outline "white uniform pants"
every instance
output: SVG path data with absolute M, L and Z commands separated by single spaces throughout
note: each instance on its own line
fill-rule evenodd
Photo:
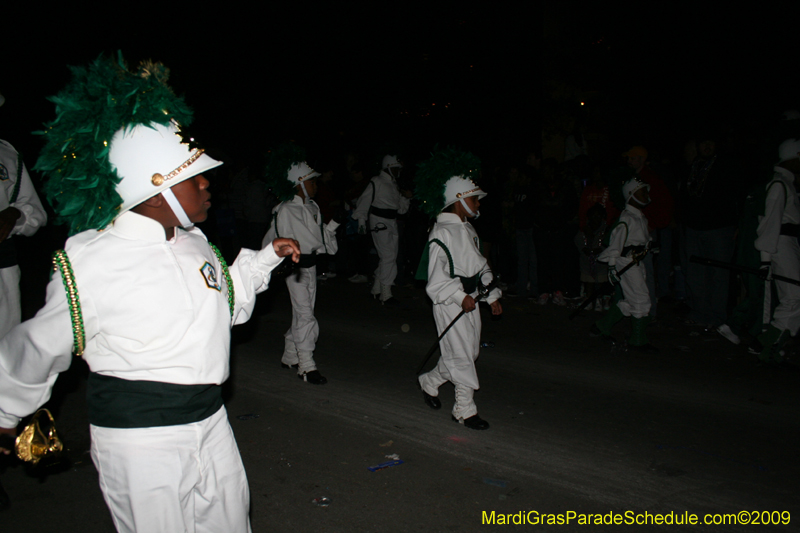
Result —
M 778 305 L 773 314 L 772 325 L 781 330 L 788 330 L 792 336 L 795 336 L 800 328 L 800 286 L 784 282 L 775 281 L 778 297 Z M 778 252 L 772 256 L 772 274 L 794 279 L 800 278 L 800 246 L 796 238 L 782 235 L 779 239 Z
M 397 275 L 397 259 L 399 244 L 399 235 L 396 220 L 379 217 L 370 214 L 370 228 L 372 231 L 372 238 L 379 257 L 379 265 L 375 272 L 376 280 L 379 280 L 380 284 L 388 287 L 392 286 Z M 380 228 L 385 225 L 386 229 L 375 232 L 376 226 Z
M 434 369 L 420 376 L 419 381 L 423 391 L 432 396 L 438 396 L 438 388 L 447 381 L 452 382 L 456 388 L 456 401 L 452 413 L 456 419 L 465 419 L 477 414 L 477 408 L 473 400 L 473 392 L 480 387 L 475 366 L 475 361 L 479 354 L 481 327 L 480 310 L 477 308 L 461 317 L 440 342 L 441 355 L 437 365 Z M 449 325 L 462 309 L 460 305 L 450 304 L 435 304 L 432 309 L 439 334 Z
M 20 323 L 21 319 L 20 280 L 20 270 L 18 266 L 14 266 L 0 269 L 0 339 L 13 328 Z
M 249 514 L 249 490 L 245 472 L 227 415 L 223 406 L 217 413 L 202 421 L 186 425 L 125 429 L 91 426 L 91 455 L 99 474 L 100 486 L 118 532 L 160 533 L 213 533 L 226 532 L 237 533 L 250 532 Z
M 642 318 L 649 315 L 651 304 L 646 279 L 646 274 L 644 265 L 640 263 L 625 272 L 620 278 L 620 284 L 622 288 L 623 298 L 617 304 L 624 316 L 631 316 L 635 318 Z M 621 258 L 617 260 L 616 267 L 618 272 L 632 261 L 627 258 Z
M 285 348 L 282 363 L 289 365 L 298 365 L 298 374 L 303 374 L 316 370 L 313 354 L 319 334 L 319 327 L 314 312 L 317 284 L 316 266 L 308 268 L 300 268 L 286 277 L 286 282 L 292 305 L 292 325 L 285 334 Z

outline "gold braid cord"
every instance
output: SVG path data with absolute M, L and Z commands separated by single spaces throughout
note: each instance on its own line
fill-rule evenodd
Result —
M 73 353 L 79 357 L 83 355 L 85 346 L 85 331 L 78 290 L 73 271 L 65 250 L 57 250 L 52 257 L 54 271 L 60 271 L 67 297 L 68 304 L 70 308 L 70 315 L 72 326 L 74 340 Z
M 231 317 L 234 317 L 235 305 L 235 296 L 233 283 L 228 266 L 222 254 L 216 246 L 210 243 L 209 244 L 210 246 L 219 260 L 226 283 L 227 289 L 227 298 Z

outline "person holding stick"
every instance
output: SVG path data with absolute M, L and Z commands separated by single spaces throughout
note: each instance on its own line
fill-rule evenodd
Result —
M 632 332 L 628 342 L 632 349 L 648 353 L 654 353 L 658 351 L 647 339 L 645 329 L 650 321 L 649 311 L 651 305 L 644 266 L 640 261 L 647 252 L 647 247 L 652 239 L 649 233 L 647 220 L 642 210 L 650 201 L 649 192 L 650 186 L 635 176 L 622 185 L 622 193 L 627 203 L 617 222 L 611 229 L 607 248 L 600 253 L 596 260 L 609 263 L 609 281 L 619 284 L 623 296 L 613 303 L 607 313 L 591 327 L 590 335 L 602 337 L 614 341 L 610 331 L 623 317 L 632 317 Z M 627 268 L 631 263 L 635 265 Z
M 480 286 L 488 286 L 494 280 L 486 259 L 481 253 L 478 236 L 468 219 L 478 217 L 479 200 L 487 195 L 471 179 L 478 174 L 480 162 L 473 154 L 450 148 L 435 151 L 430 159 L 420 164 L 417 175 L 416 196 L 423 202 L 422 209 L 437 220 L 429 236 L 421 267 L 427 275 L 426 292 L 433 302 L 433 313 L 439 334 L 453 324 L 440 341 L 441 355 L 436 368 L 418 377 L 425 403 L 436 411 L 442 407 L 437 393 L 440 386 L 449 380 L 455 387 L 455 404 L 452 411 L 452 419 L 471 429 L 484 430 L 489 428 L 489 423 L 480 417 L 473 399 L 474 392 L 479 386 L 475 363 L 479 353 L 481 321 L 476 302 Z M 495 316 L 503 312 L 499 299 L 503 293 L 494 287 L 485 298 Z M 463 310 L 463 315 L 453 323 Z

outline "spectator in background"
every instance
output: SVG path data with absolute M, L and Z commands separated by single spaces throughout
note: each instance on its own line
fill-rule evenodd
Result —
M 566 274 L 569 270 L 566 260 L 575 231 L 569 227 L 568 223 L 577 217 L 578 199 L 571 185 L 563 180 L 558 173 L 558 164 L 555 159 L 549 158 L 542 162 L 541 181 L 537 191 L 534 210 L 535 234 L 535 242 L 538 259 L 538 286 L 541 293 L 537 301 L 541 305 L 546 304 L 551 298 L 556 305 L 566 305 L 564 291 L 569 284 Z
M 697 155 L 679 192 L 679 220 L 682 231 L 682 240 L 688 258 L 694 255 L 726 262 L 732 261 L 738 207 L 742 198 L 740 178 L 735 162 L 719 153 L 715 135 L 706 134 L 698 137 Z M 686 277 L 688 303 L 691 309 L 687 323 L 716 328 L 725 323 L 728 299 L 729 270 L 689 262 Z
M 620 211 L 617 209 L 612 200 L 609 186 L 599 167 L 595 165 L 592 170 L 591 181 L 583 190 L 580 197 L 578 215 L 579 229 L 583 230 L 586 226 L 588 218 L 588 210 L 592 207 L 597 204 L 601 205 L 604 209 L 606 216 L 605 224 L 609 225 L 618 218 Z
M 608 282 L 608 263 L 597 262 L 597 257 L 604 248 L 603 244 L 605 233 L 607 229 L 606 218 L 606 209 L 598 202 L 587 211 L 587 223 L 583 229 L 578 231 L 575 236 L 575 244 L 580 254 L 580 265 L 581 281 L 584 285 L 584 294 L 587 299 L 596 299 L 597 291 Z M 604 301 L 596 300 L 594 310 L 601 311 L 607 307 L 608 298 Z
M 512 218 L 517 257 L 517 277 L 514 289 L 508 291 L 508 296 L 518 296 L 523 297 L 538 296 L 537 257 L 533 236 L 534 191 L 530 176 L 520 172 L 517 167 L 512 166 L 509 173 L 509 185 L 511 186 Z

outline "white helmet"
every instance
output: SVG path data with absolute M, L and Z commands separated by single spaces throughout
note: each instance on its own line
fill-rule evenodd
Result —
M 778 149 L 779 164 L 800 157 L 800 139 L 788 139 L 781 143 Z
M 119 210 L 120 215 L 144 201 L 169 189 L 179 183 L 223 164 L 205 154 L 202 149 L 190 149 L 188 145 L 182 142 L 177 123 L 173 121 L 167 125 L 153 124 L 121 128 L 115 133 L 110 142 L 108 157 L 110 163 L 122 180 L 116 187 L 117 192 L 122 198 L 123 202 Z
M 320 173 L 311 168 L 305 161 L 292 164 L 287 175 L 287 179 L 294 185 L 302 184 L 303 182 L 320 176 Z
M 650 185 L 641 180 L 638 176 L 634 176 L 627 182 L 622 186 L 622 191 L 626 204 L 634 194 L 640 189 L 645 188 L 649 191 L 650 189 Z
M 403 168 L 403 166 L 396 155 L 390 155 L 386 154 L 382 161 L 382 169 L 386 170 L 392 168 Z
M 467 197 L 476 196 L 481 199 L 488 195 L 483 191 L 471 180 L 464 178 L 462 174 L 458 176 L 453 176 L 445 182 L 444 192 L 445 202 L 444 206 L 445 208 L 462 199 Z

